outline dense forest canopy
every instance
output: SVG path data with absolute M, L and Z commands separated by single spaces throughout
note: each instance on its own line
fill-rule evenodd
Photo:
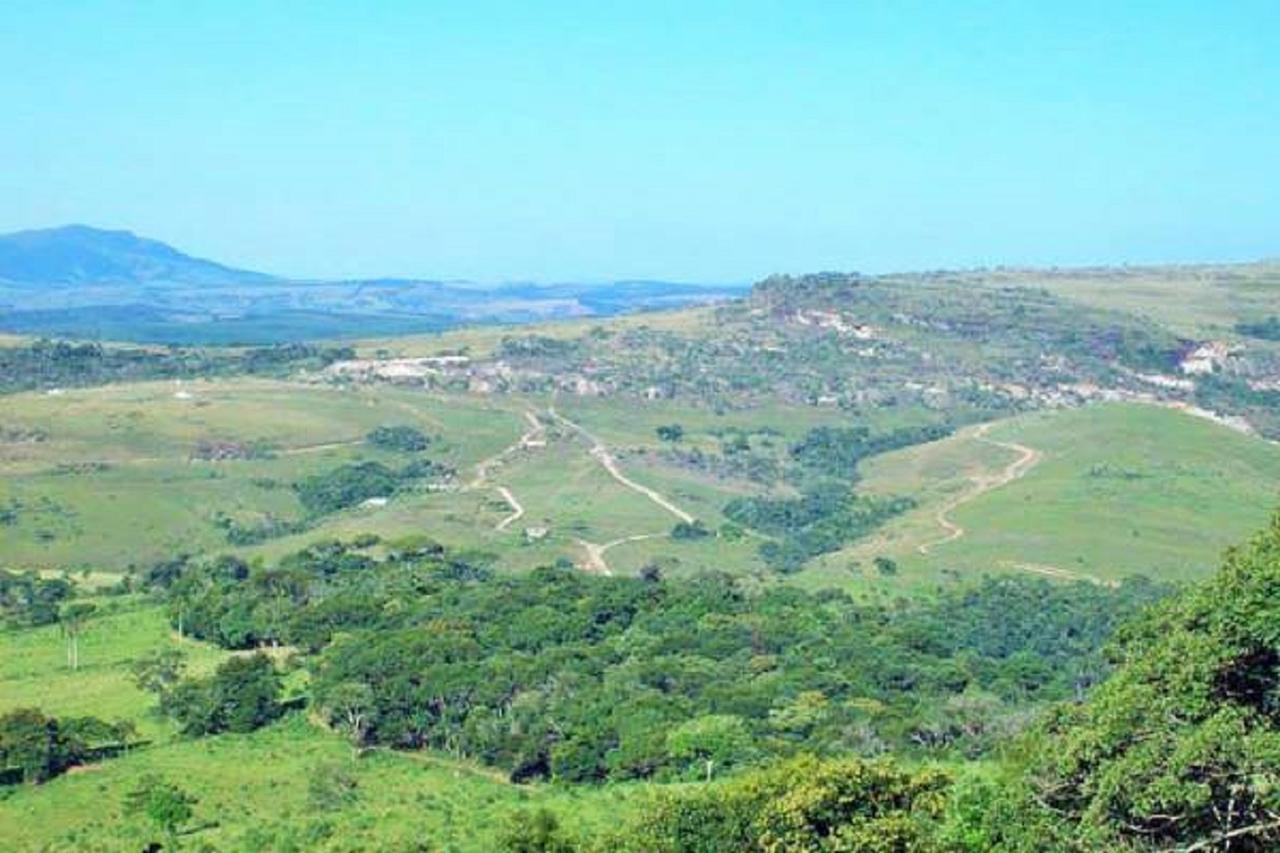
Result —
M 1115 623 L 1167 591 L 1147 581 L 1131 581 L 1116 589 L 1011 578 L 993 579 L 922 604 L 861 605 L 844 595 L 775 588 L 751 592 L 730 576 L 711 574 L 687 581 L 589 576 L 570 568 L 549 567 L 516 577 L 494 575 L 472 560 L 437 548 L 375 558 L 366 542 L 320 544 L 268 566 L 251 566 L 233 558 L 158 566 L 151 579 L 167 600 L 175 627 L 233 649 L 285 643 L 311 652 L 313 701 L 336 723 L 350 713 L 350 696 L 361 696 L 362 740 L 400 748 L 433 747 L 501 766 L 518 779 L 542 777 L 577 782 L 635 778 L 694 778 L 717 771 L 804 749 L 876 755 L 890 749 L 980 755 L 1024 723 L 1026 708 L 1076 695 L 1107 672 L 1099 650 Z

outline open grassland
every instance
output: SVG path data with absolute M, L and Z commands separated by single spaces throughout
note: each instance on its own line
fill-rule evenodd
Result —
M 16 567 L 124 570 L 183 552 L 225 549 L 225 538 L 213 521 L 217 514 L 251 520 L 268 517 L 299 520 L 303 511 L 289 485 L 300 478 L 348 462 L 370 460 L 396 464 L 396 457 L 365 444 L 364 435 L 381 424 L 406 424 L 436 438 L 431 457 L 463 470 L 514 441 L 522 429 L 520 414 L 478 399 L 463 402 L 393 389 L 342 391 L 323 386 L 251 380 L 184 384 L 142 383 L 48 394 L 12 394 L 0 419 L 9 441 L 0 445 L 0 506 L 12 510 L 0 541 L 0 562 Z M 191 458 L 202 441 L 232 443 L 259 448 L 251 458 L 211 462 Z
M 152 714 L 153 698 L 139 690 L 129 678 L 129 662 L 151 651 L 173 646 L 186 652 L 191 674 L 208 673 L 227 653 L 188 639 L 179 643 L 158 608 L 127 599 L 101 599 L 102 613 L 90 621 L 80 641 L 81 668 L 73 672 L 65 666 L 64 641 L 55 626 L 0 632 L 0 712 L 33 705 L 56 717 L 92 714 L 109 720 L 134 719 L 147 745 L 40 785 L 0 789 L 0 845 L 6 850 L 140 850 L 156 833 L 141 819 L 123 814 L 123 797 L 146 774 L 158 774 L 199 798 L 192 830 L 182 838 L 184 848 L 209 844 L 220 850 L 315 849 L 413 849 L 419 842 L 434 850 L 491 850 L 496 831 L 517 808 L 548 807 L 566 827 L 601 829 L 644 788 L 567 789 L 544 786 L 515 786 L 493 771 L 423 753 L 376 752 L 354 761 L 346 741 L 295 713 L 271 727 L 248 735 L 225 735 L 197 740 L 180 738 L 169 722 Z M 314 803 L 309 784 L 321 767 L 339 766 L 356 781 L 354 797 L 338 805 Z
M 374 532 L 389 540 L 426 535 L 450 546 L 491 552 L 500 568 L 525 569 L 564 557 L 592 569 L 588 545 L 618 546 L 623 571 L 634 571 L 655 556 L 690 571 L 709 566 L 734 570 L 758 566 L 752 547 L 727 547 L 719 554 L 710 542 L 672 542 L 668 534 L 678 517 L 607 471 L 584 436 L 548 416 L 549 398 L 449 396 L 379 386 L 354 390 L 263 380 L 231 380 L 215 382 L 126 384 L 61 393 L 12 395 L 2 420 L 8 442 L 0 445 L 0 506 L 12 509 L 0 545 L 0 561 L 9 567 L 91 572 L 102 583 L 113 574 L 182 553 L 238 552 L 271 559 L 319 539 Z M 689 405 L 661 404 L 641 411 L 602 402 L 560 400 L 555 405 L 599 431 L 628 480 L 663 493 L 709 524 L 719 524 L 724 501 L 750 487 L 661 462 L 656 426 L 678 422 L 686 427 L 686 446 L 717 450 L 723 429 L 776 429 L 781 447 L 812 424 L 840 422 L 835 412 L 797 413 L 780 407 L 721 416 Z M 457 468 L 456 483 L 446 491 L 408 490 L 379 507 L 357 507 L 312 520 L 306 531 L 272 538 L 262 544 L 232 547 L 214 520 L 221 515 L 249 523 L 269 519 L 298 523 L 306 516 L 290 484 L 342 464 L 373 460 L 396 468 L 408 458 L 369 446 L 363 436 L 385 423 L 412 425 L 434 438 L 427 455 Z M 210 461 L 191 458 L 203 441 L 262 448 L 251 458 Z M 500 530 L 498 525 L 513 512 L 501 489 L 517 499 L 523 514 Z M 543 432 L 527 447 L 520 440 L 541 417 Z
M 878 457 L 865 466 L 864 490 L 917 495 L 919 507 L 853 547 L 824 558 L 801 577 L 807 585 L 843 580 L 850 585 L 894 590 L 918 588 L 982 572 L 1019 571 L 1066 579 L 1111 581 L 1133 573 L 1177 581 L 1203 577 L 1217 562 L 1221 551 L 1263 523 L 1280 494 L 1280 446 L 1239 433 L 1199 417 L 1157 406 L 1112 404 L 1030 415 L 995 423 L 987 430 L 967 429 L 948 439 Z M 877 555 L 892 556 L 902 567 L 896 576 L 882 577 L 870 569 Z M 1020 448 L 1035 451 L 1031 459 Z
M 1235 337 L 1234 325 L 1242 321 L 1257 321 L 1276 314 L 1280 289 L 1280 264 L 1273 262 L 1246 264 L 1203 265 L 1037 270 L 1004 269 L 960 273 L 955 276 L 967 286 L 1042 288 L 1057 296 L 1097 308 L 1116 310 L 1156 320 L 1179 334 L 1193 339 Z
M 503 395 L 448 395 L 384 386 L 341 389 L 323 385 L 248 379 L 191 383 L 140 383 L 6 398 L 0 454 L 0 565 L 82 573 L 101 586 L 116 573 L 184 553 L 237 552 L 270 560 L 320 539 L 374 533 L 389 541 L 426 536 L 455 548 L 488 552 L 499 570 L 524 570 L 565 558 L 589 570 L 632 573 L 652 562 L 677 575 L 716 569 L 751 575 L 763 571 L 756 537 L 673 540 L 670 530 L 683 512 L 718 530 L 726 500 L 766 488 L 739 475 L 678 461 L 693 452 L 720 459 L 730 438 L 749 434 L 752 448 L 779 455 L 813 427 L 864 424 L 879 432 L 924 422 L 927 412 L 909 407 L 880 409 L 857 417 L 830 408 L 770 406 L 720 412 L 679 402 Z M 864 493 L 913 497 L 920 505 L 867 539 L 819 559 L 793 579 L 808 586 L 836 585 L 856 590 L 918 591 L 977 572 L 1016 571 L 1107 581 L 1136 572 L 1179 580 L 1198 576 L 1223 547 L 1261 522 L 1280 484 L 1280 448 L 1187 414 L 1152 406 L 1118 404 L 1043 413 L 963 429 L 948 439 L 867 459 L 860 468 Z M 353 462 L 376 461 L 397 469 L 412 457 L 368 445 L 367 432 L 387 423 L 414 426 L 433 438 L 426 455 L 458 470 L 448 489 L 410 488 L 385 503 L 308 518 L 291 486 L 301 478 Z M 230 545 L 218 518 L 251 524 L 272 519 L 307 527 L 254 545 Z M 192 457 L 202 442 L 257 448 L 251 457 L 209 462 Z M 902 570 L 889 577 L 871 569 L 875 556 L 892 556 Z M 676 423 L 684 430 L 678 443 L 658 438 L 657 428 Z
M 485 357 L 493 354 L 504 338 L 516 336 L 534 335 L 561 340 L 576 339 L 603 325 L 614 331 L 641 328 L 647 328 L 693 334 L 711 329 L 715 318 L 715 308 L 703 306 L 676 310 L 647 312 L 603 318 L 596 317 L 540 323 L 521 327 L 483 326 L 456 329 L 437 333 L 362 340 L 351 343 L 361 358 L 402 358 L 430 356 L 444 354 L 465 354 L 475 357 Z

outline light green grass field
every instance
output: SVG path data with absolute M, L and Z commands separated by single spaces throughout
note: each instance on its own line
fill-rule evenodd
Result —
M 45 440 L 0 444 L 0 508 L 17 501 L 17 521 L 0 529 L 0 565 L 44 569 L 67 567 L 119 571 L 184 552 L 228 550 L 222 533 L 213 523 L 216 513 L 251 519 L 269 514 L 287 520 L 300 518 L 303 510 L 288 485 L 303 476 L 364 458 L 402 465 L 407 459 L 362 444 L 365 433 L 382 424 L 410 424 L 437 438 L 430 455 L 462 470 L 514 441 L 523 429 L 519 414 L 481 399 L 458 400 L 397 389 L 342 391 L 325 386 L 247 380 L 201 383 L 145 383 L 72 391 L 57 396 L 30 394 L 8 396 L 0 424 L 14 433 L 39 432 Z M 271 458 L 216 462 L 193 461 L 190 456 L 200 441 L 263 442 L 273 449 Z
M 1179 582 L 1202 577 L 1213 571 L 1222 550 L 1262 524 L 1280 499 L 1280 447 L 1192 415 L 1160 407 L 1134 404 L 1108 404 L 1073 410 L 1039 413 L 995 423 L 986 436 L 993 441 L 1025 445 L 1043 455 L 1022 477 L 961 502 L 945 514 L 964 533 L 954 538 L 937 522 L 937 513 L 973 491 L 972 476 L 992 476 L 1020 457 L 1017 451 L 978 440 L 972 428 L 946 440 L 881 456 L 865 465 L 864 489 L 875 492 L 916 494 L 921 506 L 887 526 L 883 533 L 821 560 L 801 582 L 814 585 L 830 582 L 893 589 L 912 589 L 983 572 L 1026 571 L 1052 576 L 1109 581 L 1137 573 Z M 879 553 L 895 558 L 903 567 L 897 577 L 879 577 L 870 571 L 870 560 Z
M 1195 338 L 1235 338 L 1234 326 L 1240 321 L 1256 321 L 1275 314 L 1280 310 L 1280 265 L 1269 262 L 1256 264 L 1173 266 L 1100 271 L 1081 270 L 1055 274 L 1032 271 L 988 274 L 987 285 L 1016 283 L 1045 289 L 1061 297 L 1096 307 L 1114 309 L 1157 320 L 1180 334 Z
M 712 569 L 752 575 L 763 569 L 753 540 L 672 541 L 673 514 L 611 477 L 589 453 L 590 442 L 560 424 L 549 424 L 546 446 L 509 451 L 477 481 L 477 464 L 503 455 L 529 428 L 525 413 L 546 411 L 549 398 L 439 394 L 380 386 L 349 391 L 321 385 L 250 379 L 192 383 L 139 383 L 48 395 L 13 395 L 0 420 L 9 435 L 41 434 L 44 441 L 16 440 L 0 446 L 0 507 L 17 506 L 16 521 L 0 528 L 0 565 L 51 572 L 88 569 L 99 584 L 114 573 L 183 553 L 238 552 L 271 560 L 319 539 L 373 532 L 389 539 L 424 534 L 452 547 L 489 552 L 499 569 L 522 570 L 563 558 L 591 565 L 581 540 L 599 545 L 617 542 L 605 558 L 611 571 L 630 573 L 655 560 L 683 575 Z M 921 506 L 868 539 L 819 560 L 793 580 L 804 585 L 915 591 L 980 571 L 1034 571 L 1051 576 L 1108 579 L 1139 572 L 1180 580 L 1200 575 L 1220 549 L 1258 524 L 1277 499 L 1280 453 L 1275 446 L 1192 416 L 1151 406 L 1113 405 L 1031 415 L 992 426 L 984 442 L 970 426 L 951 439 L 874 458 L 862 465 L 864 492 L 914 496 Z M 835 410 L 776 406 L 723 414 L 673 401 L 636 403 L 560 397 L 553 405 L 609 447 L 625 474 L 715 528 L 726 500 L 758 487 L 665 462 L 656 427 L 677 422 L 686 430 L 681 447 L 718 453 L 724 429 L 774 429 L 779 452 L 813 426 L 856 422 Z M 355 508 L 323 518 L 306 532 L 234 549 L 213 522 L 219 513 L 250 523 L 266 518 L 301 519 L 304 513 L 289 485 L 305 475 L 361 459 L 403 465 L 409 457 L 377 450 L 361 441 L 369 429 L 388 423 L 415 425 L 436 438 L 428 454 L 459 469 L 453 491 L 399 493 L 385 507 Z M 269 458 L 208 463 L 189 459 L 201 440 L 263 442 L 274 449 Z M 1017 442 L 1045 455 L 1022 478 L 975 496 L 973 476 L 992 478 L 1020 455 L 999 442 Z M 871 560 L 882 553 L 900 561 L 904 571 L 889 579 L 870 572 Z M 887 410 L 872 427 L 881 430 L 919 421 L 922 414 Z M 511 512 L 498 487 L 508 487 L 526 513 L 502 531 L 494 528 Z M 938 513 L 965 532 L 951 537 Z M 525 530 L 540 528 L 547 536 L 529 542 Z
M 94 715 L 108 720 L 133 719 L 145 738 L 169 739 L 172 728 L 147 712 L 154 700 L 134 685 L 129 674 L 129 663 L 150 652 L 165 648 L 178 648 L 186 655 L 190 673 L 210 671 L 227 653 L 197 641 L 177 639 L 158 608 L 127 598 L 98 598 L 99 611 L 79 639 L 79 668 L 73 671 L 66 664 L 66 642 L 56 625 L 0 633 L 0 712 L 23 706 L 37 706 L 50 713 L 72 715 Z

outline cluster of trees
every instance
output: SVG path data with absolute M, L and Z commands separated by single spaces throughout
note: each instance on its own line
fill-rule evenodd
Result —
M 1212 411 L 1230 412 L 1244 415 L 1248 420 L 1262 435 L 1274 438 L 1280 435 L 1280 390 L 1263 386 L 1255 387 L 1243 376 L 1218 372 L 1197 378 L 1194 398 L 1197 405 Z
M 310 654 L 312 700 L 321 714 L 352 738 L 353 746 L 432 747 L 509 769 L 514 779 L 549 778 L 578 782 L 636 778 L 707 778 L 732 768 L 798 752 L 875 754 L 894 747 L 931 753 L 984 754 L 996 740 L 1021 726 L 1029 707 L 1071 696 L 1106 671 L 1097 651 L 1111 622 L 1162 594 L 1163 588 L 1144 582 L 1113 589 L 1018 579 L 990 580 L 971 591 L 944 593 L 934 602 L 889 607 L 856 603 L 840 593 L 813 594 L 782 588 L 751 593 L 728 576 L 712 574 L 688 581 L 594 576 L 550 566 L 519 577 L 492 576 L 481 566 L 436 547 L 376 559 L 354 543 L 330 543 L 290 556 L 275 567 L 249 566 L 233 559 L 171 565 L 151 575 L 183 630 L 235 649 L 281 641 Z M 194 706 L 219 707 L 218 690 L 205 684 Z
M 822 761 L 812 756 L 803 756 L 736 777 L 720 786 L 698 788 L 689 793 L 662 795 L 616 833 L 596 845 L 601 849 L 650 853 L 680 853 L 686 851 L 914 851 L 927 850 L 945 823 L 949 776 L 935 769 L 909 770 L 887 760 L 868 761 L 855 758 Z
M 310 528 L 312 522 L 307 519 L 284 519 L 269 513 L 252 521 L 243 521 L 229 514 L 219 511 L 214 514 L 212 521 L 214 527 L 222 530 L 228 544 L 237 546 L 254 545 L 284 536 L 300 533 Z
M 294 491 L 307 511 L 315 515 L 327 514 L 357 505 L 371 498 L 388 497 L 416 482 L 429 479 L 444 479 L 454 474 L 451 468 L 428 459 L 418 459 L 398 469 L 394 469 L 380 462 L 367 461 L 342 465 L 327 471 L 309 476 L 293 484 Z
M 529 359 L 562 358 L 578 351 L 580 342 L 574 340 L 555 338 L 543 335 L 525 335 L 521 336 L 503 336 L 497 349 L 497 357 L 502 358 Z
M 1122 627 L 1108 655 L 1116 671 L 1083 704 L 1061 705 L 1038 726 L 1030 742 L 1035 746 L 1020 787 L 1016 820 L 994 827 L 992 837 L 1002 839 L 1030 827 L 1044 848 L 1100 849 L 1161 848 L 1261 851 L 1280 848 L 1280 520 L 1280 515 L 1245 548 L 1231 551 L 1214 580 L 1164 602 Z
M 802 494 L 796 498 L 742 497 L 731 500 L 724 508 L 724 515 L 733 523 L 771 537 L 759 547 L 760 556 L 771 569 L 787 574 L 799 571 L 813 557 L 836 550 L 870 532 L 890 518 L 916 506 L 912 498 L 858 496 L 854 491 L 860 462 L 873 455 L 949 436 L 953 429 L 947 424 L 922 424 L 875 434 L 866 426 L 815 428 L 787 448 L 785 478 L 801 487 Z
M 160 700 L 159 709 L 177 722 L 183 735 L 198 736 L 228 732 L 242 733 L 252 731 L 277 719 L 285 712 L 281 701 L 282 682 L 271 659 L 261 652 L 252 655 L 232 657 L 222 663 L 208 678 L 188 678 L 174 682 L 152 681 Z
M 64 578 L 42 578 L 36 571 L 16 572 L 0 569 L 0 622 L 16 626 L 38 626 L 57 622 L 62 604 L 73 595 L 72 583 Z
M 604 851 L 884 851 L 1052 853 L 1087 850 L 1271 851 L 1280 848 L 1280 517 L 1246 547 L 1229 553 L 1223 569 L 1211 582 L 1156 603 L 1125 622 L 1104 654 L 1113 671 L 1090 695 L 1056 704 L 1006 750 L 1004 762 L 942 771 L 887 759 L 797 757 L 740 773 L 717 783 L 660 792 L 615 830 L 588 839 L 573 835 L 546 813 L 520 813 L 508 825 L 503 839 L 506 850 Z M 1051 601 L 1042 623 L 1000 620 L 1000 613 L 1031 591 L 1005 587 L 1016 599 L 988 598 L 982 590 L 952 599 L 938 618 L 959 636 L 946 638 L 985 654 L 1031 641 L 1017 654 L 1053 652 L 1046 624 L 1059 621 Z M 1109 616 L 1097 622 L 1083 613 L 1058 627 L 1070 633 L 1075 625 L 1103 635 L 1115 620 Z M 1044 664 L 1062 666 L 1062 659 L 1051 656 Z M 981 626 L 987 618 L 996 629 L 988 633 Z
M 320 346 L 300 343 L 244 349 L 210 349 L 107 346 L 96 343 L 73 343 L 61 341 L 39 340 L 28 345 L 0 348 L 0 394 L 52 387 L 80 387 L 119 381 L 220 376 L 239 374 L 280 375 L 302 369 L 319 369 L 339 360 L 354 358 L 354 351 L 349 347 Z
M 880 453 L 941 439 L 951 434 L 954 429 L 944 424 L 926 424 L 917 426 L 902 427 L 883 433 L 874 433 L 866 426 L 840 427 L 820 427 L 812 429 L 800 440 L 789 447 L 789 455 L 794 464 L 807 476 L 833 477 L 848 481 L 856 480 L 858 464 L 864 459 Z
M 366 438 L 367 442 L 373 446 L 386 450 L 414 453 L 426 450 L 430 443 L 430 439 L 420 430 L 411 426 L 403 425 L 382 425 L 369 432 Z
M 724 515 L 732 522 L 774 538 L 759 545 L 759 552 L 766 565 L 776 571 L 786 574 L 797 572 L 813 557 L 833 551 L 869 533 L 889 519 L 914 507 L 916 501 L 907 497 L 880 497 L 856 495 L 845 482 L 823 481 L 811 486 L 807 492 L 796 498 L 741 497 L 732 500 L 724 507 Z
M 76 765 L 129 746 L 136 737 L 136 728 L 131 721 L 107 722 L 92 716 L 57 718 L 46 715 L 37 708 L 18 708 L 0 716 L 0 777 L 7 773 L 16 773 L 22 781 L 36 783 L 45 781 Z

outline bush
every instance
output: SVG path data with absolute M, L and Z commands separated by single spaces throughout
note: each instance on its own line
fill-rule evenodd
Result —
M 430 443 L 430 439 L 418 429 L 410 426 L 379 426 L 367 435 L 366 440 L 373 446 L 386 450 L 405 452 L 418 452 L 427 449 Z
M 371 498 L 388 496 L 394 493 L 399 485 L 400 479 L 395 472 L 379 462 L 365 462 L 341 466 L 325 473 L 310 476 L 294 484 L 294 490 L 305 508 L 315 514 L 325 514 L 351 507 Z

